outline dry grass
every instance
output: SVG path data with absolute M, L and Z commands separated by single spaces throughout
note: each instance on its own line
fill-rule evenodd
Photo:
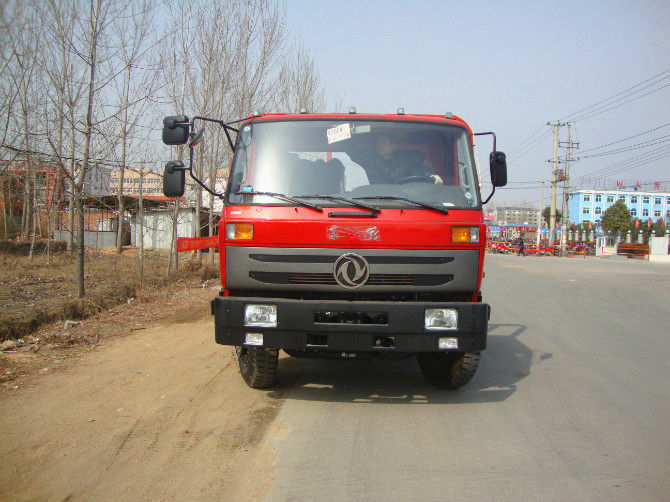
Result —
M 127 249 L 120 256 L 113 250 L 87 250 L 85 265 L 85 280 L 86 298 L 77 298 L 75 280 L 75 259 L 65 252 L 36 253 L 32 260 L 28 259 L 26 249 L 3 242 L 0 247 L 0 340 L 20 338 L 32 332 L 42 324 L 57 320 L 85 318 L 131 299 L 148 301 L 167 285 L 180 281 L 199 283 L 219 276 L 218 266 L 202 265 L 185 257 L 180 257 L 180 269 L 166 278 L 167 255 L 161 253 L 145 252 L 144 273 L 140 275 L 140 266 L 136 249 Z

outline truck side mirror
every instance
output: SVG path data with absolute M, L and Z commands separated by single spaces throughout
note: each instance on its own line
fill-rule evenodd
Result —
M 169 116 L 164 118 L 163 123 L 164 125 L 162 135 L 163 142 L 168 145 L 182 145 L 188 142 L 189 136 L 189 120 L 187 116 L 181 115 L 176 116 Z
M 181 197 L 184 195 L 185 187 L 185 171 L 186 169 L 181 161 L 170 161 L 166 163 L 163 178 L 163 192 L 166 197 Z
M 506 156 L 503 152 L 497 151 L 493 151 L 490 155 L 490 173 L 491 181 L 494 187 L 504 187 L 507 183 L 507 175 Z

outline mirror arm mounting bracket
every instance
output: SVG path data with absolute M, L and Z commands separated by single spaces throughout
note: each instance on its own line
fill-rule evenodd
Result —
M 196 119 L 201 120 L 208 122 L 212 122 L 220 125 L 224 130 L 228 140 L 230 146 L 232 151 L 234 151 L 234 144 L 231 136 L 230 135 L 229 131 L 238 132 L 240 131 L 236 128 L 235 128 L 221 120 L 207 117 L 199 116 L 194 116 L 190 125 L 194 125 Z M 234 123 L 238 121 L 232 122 Z
M 493 151 L 496 151 L 496 136 L 494 132 L 491 131 L 487 132 L 473 133 L 474 136 L 487 135 L 492 135 L 493 137 Z
M 234 144 L 228 129 L 230 129 L 228 128 L 230 127 L 222 126 L 226 135 L 230 146 L 232 151 L 234 152 L 235 150 Z M 234 128 L 230 128 L 232 129 Z
M 496 136 L 494 132 L 490 131 L 487 132 L 473 133 L 474 136 L 490 135 L 493 136 L 493 150 L 491 151 L 497 151 L 496 144 Z M 492 191 L 490 194 L 487 198 L 482 204 L 484 205 L 488 203 L 489 200 L 491 199 L 495 192 L 495 187 L 494 185 Z
M 495 187 L 494 185 L 491 193 L 487 198 L 482 204 L 484 205 L 487 204 L 490 199 L 491 199 L 495 192 Z
M 210 194 L 223 200 L 224 195 L 211 189 L 206 185 L 194 174 L 193 169 L 193 151 L 194 147 L 191 146 L 189 150 L 189 167 L 182 169 L 188 171 L 191 178 Z

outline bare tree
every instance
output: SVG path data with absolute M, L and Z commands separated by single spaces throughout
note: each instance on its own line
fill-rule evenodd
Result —
M 92 165 L 92 157 L 94 134 L 101 124 L 110 118 L 104 114 L 104 107 L 100 106 L 96 107 L 100 96 L 118 74 L 110 64 L 116 49 L 112 44 L 111 28 L 115 19 L 123 14 L 126 6 L 118 2 L 102 2 L 102 0 L 88 0 L 88 13 L 76 23 L 69 49 L 81 62 L 85 70 L 85 84 L 84 88 L 85 108 L 83 123 L 78 131 L 82 139 L 82 154 L 81 161 L 76 167 L 72 182 L 74 204 L 77 216 L 76 228 L 77 244 L 76 277 L 77 292 L 80 298 L 85 295 L 84 272 L 85 251 L 84 244 L 85 217 L 83 203 L 85 178 Z
M 20 23 L 20 16 L 15 9 L 17 2 L 11 2 L 4 0 L 0 3 L 0 31 L 3 41 L 12 41 L 12 43 L 6 43 L 0 44 L 0 122 L 1 126 L 0 135 L 0 145 L 5 146 L 12 143 L 11 139 L 8 141 L 10 135 L 10 123 L 19 93 L 19 89 L 17 81 L 14 77 L 16 61 L 13 41 L 15 37 L 16 26 Z
M 0 144 L 24 163 L 27 176 L 19 192 L 13 191 L 12 180 L 2 179 L 4 228 L 7 235 L 14 201 L 23 200 L 23 234 L 35 238 L 39 231 L 50 233 L 51 215 L 38 214 L 41 189 L 36 182 L 37 162 L 55 159 L 57 178 L 54 197 L 58 224 L 62 178 L 66 178 L 70 201 L 69 236 L 77 235 L 77 293 L 84 296 L 84 205 L 87 177 L 92 170 L 108 164 L 120 169 L 117 250 L 121 249 L 124 211 L 123 186 L 124 172 L 147 157 L 138 152 L 147 145 L 138 130 L 146 126 L 155 107 L 171 103 L 175 112 L 184 114 L 187 109 L 228 120 L 237 119 L 256 110 L 318 108 L 324 97 L 313 60 L 304 49 L 292 50 L 287 44 L 284 12 L 273 0 L 174 2 L 172 23 L 151 23 L 152 1 L 105 0 L 0 0 L 0 31 L 8 42 L 0 48 Z M 215 188 L 232 155 L 220 128 L 198 149 L 196 169 Z M 171 56 L 162 65 L 162 80 L 154 76 L 156 54 Z M 214 197 L 209 196 L 209 235 L 215 232 Z M 196 235 L 200 235 L 200 206 L 207 203 L 198 192 L 196 202 Z M 176 238 L 179 204 L 175 202 L 173 232 Z M 158 50 L 156 44 L 166 32 L 172 34 Z M 162 86 L 162 103 L 155 97 L 156 86 Z M 182 161 L 184 148 L 177 148 L 176 155 Z
M 147 111 L 151 98 L 157 87 L 155 76 L 156 66 L 152 60 L 157 42 L 151 35 L 153 7 L 151 1 L 145 0 L 140 3 L 131 3 L 128 14 L 114 21 L 115 29 L 120 38 L 119 62 L 123 70 L 123 77 L 119 80 L 122 85 L 119 91 L 119 114 L 120 128 L 119 139 L 121 151 L 120 155 L 118 197 L 117 247 L 117 253 L 121 253 L 122 247 L 124 216 L 124 177 L 132 135 Z
M 225 0 L 218 2 L 194 2 L 186 7 L 180 3 L 174 6 L 171 32 L 175 34 L 170 45 L 171 59 L 165 67 L 164 78 L 169 89 L 166 93 L 176 112 L 184 114 L 186 109 L 194 110 L 200 115 L 208 115 L 228 120 L 238 119 L 256 111 L 280 109 L 298 111 L 301 106 L 315 111 L 324 107 L 324 91 L 313 58 L 301 45 L 295 49 L 287 44 L 284 10 L 271 0 L 251 0 L 244 2 Z M 225 134 L 219 129 L 198 148 L 195 163 L 197 173 L 213 188 L 223 180 L 232 157 Z M 200 236 L 200 207 L 202 200 L 201 190 L 196 186 L 195 210 L 196 214 L 195 236 Z M 208 194 L 209 213 L 208 224 L 210 236 L 215 232 L 214 195 Z M 176 240 L 176 212 L 172 236 Z M 215 258 L 211 252 L 210 261 Z
M 40 36 L 40 21 L 35 14 L 34 4 L 30 1 L 13 5 L 15 18 L 9 31 L 9 41 L 12 53 L 12 78 L 15 82 L 17 93 L 16 105 L 10 118 L 9 124 L 16 132 L 15 138 L 19 141 L 23 152 L 25 184 L 22 218 L 23 234 L 31 240 L 29 256 L 32 259 L 38 228 L 38 178 L 38 162 L 33 153 L 35 146 L 35 130 L 37 129 L 38 105 L 39 101 L 37 97 L 41 81 L 36 57 L 41 51 L 43 42 Z
M 295 50 L 289 51 L 280 75 L 281 94 L 279 104 L 280 109 L 298 113 L 302 108 L 313 112 L 322 111 L 325 107 L 325 91 L 317 68 L 313 58 L 303 45 L 299 44 Z

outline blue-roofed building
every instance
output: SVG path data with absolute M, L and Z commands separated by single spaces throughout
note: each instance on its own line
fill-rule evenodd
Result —
M 569 193 L 569 222 L 575 224 L 586 222 L 599 223 L 604 212 L 618 200 L 622 200 L 630 211 L 633 218 L 656 221 L 662 217 L 666 223 L 670 218 L 670 193 L 665 186 L 658 186 L 658 190 L 644 190 L 632 187 L 628 188 L 620 188 L 612 190 L 600 189 L 578 189 Z

